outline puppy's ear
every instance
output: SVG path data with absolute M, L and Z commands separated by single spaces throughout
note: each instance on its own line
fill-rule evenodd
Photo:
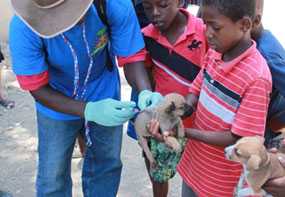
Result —
M 247 166 L 248 170 L 257 170 L 259 167 L 261 162 L 261 158 L 257 155 L 251 155 L 247 163 Z
M 171 103 L 165 110 L 166 113 L 169 114 L 176 110 L 176 106 L 174 102 L 172 101 Z

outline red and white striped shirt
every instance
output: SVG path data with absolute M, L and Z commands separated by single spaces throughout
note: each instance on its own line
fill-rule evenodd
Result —
M 267 111 L 272 84 L 271 75 L 266 62 L 257 50 L 255 42 L 251 47 L 240 56 L 229 62 L 222 62 L 221 55 L 210 48 L 205 58 L 205 69 L 200 72 L 190 88 L 190 92 L 200 96 L 199 97 L 196 114 L 193 127 L 202 131 L 211 131 L 215 132 L 222 131 L 230 131 L 239 136 L 263 135 L 264 133 Z M 224 147 L 215 146 L 189 139 L 181 160 L 177 168 L 184 181 L 192 188 L 199 197 L 232 197 L 234 189 L 240 176 L 241 168 L 239 164 L 226 160 L 224 156 Z

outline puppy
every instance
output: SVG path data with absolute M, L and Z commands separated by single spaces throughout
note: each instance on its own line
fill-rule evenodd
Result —
M 148 129 L 148 125 L 151 120 L 154 119 L 158 120 L 161 132 L 168 131 L 172 131 L 176 132 L 176 137 L 184 137 L 184 130 L 182 127 L 182 122 L 181 117 L 192 108 L 187 103 L 184 97 L 176 93 L 172 93 L 166 95 L 161 103 L 155 107 L 146 109 L 140 112 L 137 117 L 134 124 L 135 128 L 138 138 L 139 143 L 144 151 L 146 156 L 150 163 L 151 167 L 155 167 L 155 161 L 151 152 L 148 145 L 147 138 L 151 136 Z M 174 150 L 178 152 L 181 148 L 176 138 L 170 136 L 165 138 L 165 143 L 169 146 Z
M 240 180 L 239 186 L 237 189 L 237 196 L 256 195 L 269 196 L 262 188 L 265 182 L 270 179 L 285 176 L 285 170 L 280 163 L 280 162 L 277 158 L 283 154 L 279 153 L 276 154 L 267 152 L 267 151 L 264 145 L 264 137 L 254 136 L 252 137 L 244 137 L 237 141 L 235 145 L 229 146 L 225 149 L 225 154 L 227 159 L 238 162 L 242 164 L 244 169 L 244 175 L 247 182 L 252 190 L 247 192 L 238 190 L 242 188 L 241 186 L 243 181 Z

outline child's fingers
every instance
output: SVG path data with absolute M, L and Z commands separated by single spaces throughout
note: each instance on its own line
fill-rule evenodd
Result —
M 148 126 L 149 131 L 151 134 L 156 133 L 157 133 L 159 128 L 159 124 L 158 121 L 152 119 L 149 123 Z
M 285 166 L 285 157 L 279 156 L 278 158 L 280 162 L 283 166 L 284 168 Z
M 271 148 L 269 151 L 272 153 L 277 153 L 278 151 L 278 149 L 276 148 Z
M 149 130 L 150 133 L 152 137 L 159 141 L 163 141 L 163 136 L 160 134 L 159 129 L 159 122 L 156 120 L 152 119 L 149 124 L 148 126 Z

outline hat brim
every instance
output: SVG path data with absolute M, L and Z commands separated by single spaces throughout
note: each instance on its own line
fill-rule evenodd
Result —
M 27 25 L 37 34 L 41 37 L 46 38 L 50 38 L 58 35 L 68 30 L 78 23 L 80 19 L 84 16 L 93 2 L 93 0 L 66 0 L 61 4 L 53 8 L 49 9 L 41 9 L 35 5 L 34 1 L 28 0 L 11 0 L 12 7 L 14 8 L 15 14 L 19 16 L 23 21 Z

